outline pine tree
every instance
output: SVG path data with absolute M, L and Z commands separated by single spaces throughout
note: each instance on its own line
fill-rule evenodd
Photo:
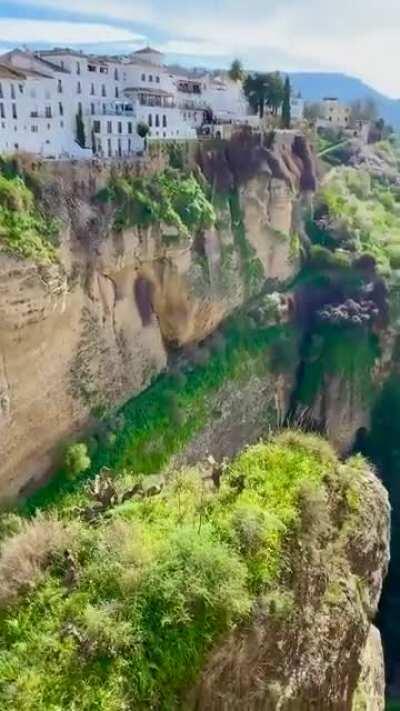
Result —
M 85 129 L 83 120 L 82 115 L 82 109 L 80 105 L 78 111 L 76 115 L 76 140 L 79 145 L 82 149 L 86 147 L 86 142 Z
M 291 125 L 291 105 L 290 101 L 291 97 L 291 89 L 290 80 L 288 76 L 287 76 L 285 81 L 284 88 L 282 108 L 282 113 L 281 120 L 282 128 L 286 129 L 290 129 Z

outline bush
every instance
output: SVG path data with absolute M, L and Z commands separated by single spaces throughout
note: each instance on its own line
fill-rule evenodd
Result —
M 64 464 L 68 477 L 74 478 L 89 469 L 91 465 L 91 461 L 88 452 L 88 448 L 86 444 L 82 443 L 78 443 L 69 446 L 66 451 L 65 454 Z

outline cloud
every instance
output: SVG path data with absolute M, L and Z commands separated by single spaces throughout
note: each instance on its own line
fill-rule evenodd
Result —
M 0 43 L 8 43 L 23 44 L 48 43 L 73 45 L 86 44 L 132 42 L 144 41 L 144 37 L 135 33 L 131 30 L 104 24 L 54 21 L 47 21 L 28 19 L 4 19 L 0 20 Z
M 343 71 L 360 77 L 394 96 L 400 96 L 400 76 L 398 72 L 398 29 L 400 25 L 400 0 L 337 0 L 333 3 L 326 0 L 217 0 L 203 0 L 197 3 L 184 0 L 75 0 L 72 11 L 68 0 L 12 0 L 16 6 L 39 9 L 56 16 L 65 13 L 70 19 L 73 12 L 78 20 L 85 19 L 91 37 L 97 36 L 97 41 L 108 41 L 106 37 L 112 36 L 112 41 L 117 41 L 111 32 L 129 33 L 127 28 L 145 27 L 152 41 L 169 54 L 212 59 L 219 57 L 220 64 L 229 62 L 232 57 L 240 56 L 248 67 L 272 69 L 278 58 L 282 70 L 300 70 Z M 88 43 L 82 23 L 78 22 L 74 44 Z M 100 38 L 97 31 L 89 28 L 97 26 L 103 21 L 109 34 Z M 18 28 L 16 19 L 14 36 L 16 42 L 27 41 L 18 37 Z M 54 43 L 59 42 L 54 35 L 46 30 L 47 38 Z M 0 42 L 3 38 L 1 31 L 3 22 L 0 18 Z M 92 18 L 95 25 L 89 24 L 88 19 Z M 28 41 L 35 41 L 31 35 Z

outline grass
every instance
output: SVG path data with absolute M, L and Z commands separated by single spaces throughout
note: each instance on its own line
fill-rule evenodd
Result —
M 336 477 L 345 507 L 348 479 L 330 447 L 317 437 L 289 432 L 247 449 L 231 464 L 218 491 L 210 492 L 195 469 L 171 475 L 160 496 L 130 500 L 115 508 L 94 527 L 81 522 L 64 522 L 76 571 L 73 585 L 67 583 L 65 564 L 52 554 L 40 561 L 41 577 L 33 580 L 28 594 L 16 600 L 14 596 L 0 610 L 0 706 L 5 710 L 34 711 L 77 708 L 81 711 L 118 711 L 129 708 L 168 711 L 181 707 L 183 693 L 191 685 L 211 648 L 231 630 L 249 620 L 256 599 L 272 599 L 287 563 L 285 546 L 302 525 L 303 490 L 324 492 L 329 478 Z M 1 556 L 13 549 L 14 533 L 3 538 Z

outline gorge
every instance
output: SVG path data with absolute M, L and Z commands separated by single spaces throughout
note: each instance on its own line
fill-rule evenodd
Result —
M 385 485 L 392 503 L 392 562 L 378 621 L 385 643 L 390 690 L 395 692 L 399 663 L 396 624 L 399 497 L 397 484 L 399 387 L 398 375 L 400 230 L 400 152 L 395 144 L 356 145 L 333 166 L 318 160 L 310 139 L 292 130 L 256 135 L 244 130 L 229 139 L 152 147 L 147 160 L 106 164 L 18 162 L 1 165 L 0 264 L 0 496 L 9 510 L 1 519 L 0 643 L 1 703 L 7 709 L 91 708 L 346 710 L 383 710 L 385 687 L 381 642 L 374 621 L 389 560 L 389 506 Z

